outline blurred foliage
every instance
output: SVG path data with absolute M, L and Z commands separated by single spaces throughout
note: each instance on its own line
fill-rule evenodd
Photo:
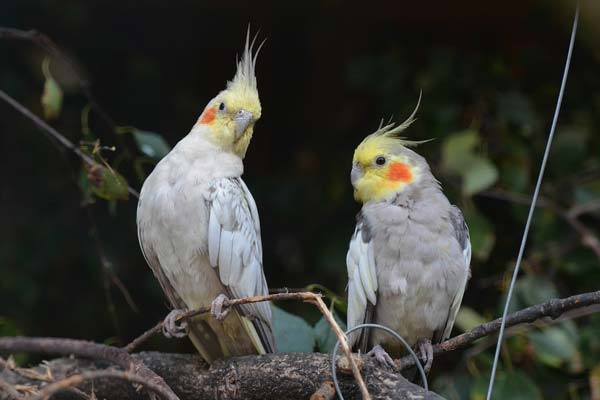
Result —
M 245 161 L 245 178 L 258 204 L 261 217 L 266 277 L 271 287 L 306 287 L 324 292 L 338 316 L 344 319 L 345 254 L 359 206 L 354 203 L 348 177 L 353 149 L 383 118 L 408 116 L 420 90 L 424 91 L 417 122 L 406 133 L 411 140 L 435 139 L 416 148 L 426 157 L 449 198 L 462 209 L 470 229 L 473 250 L 472 275 L 456 325 L 457 333 L 499 315 L 516 255 L 558 91 L 572 14 L 571 3 L 504 2 L 496 4 L 469 2 L 435 6 L 387 2 L 384 8 L 311 1 L 292 5 L 276 3 L 255 4 L 252 16 L 243 4 L 183 2 L 168 6 L 149 3 L 135 8 L 120 2 L 42 2 L 30 0 L 5 2 L 0 25 L 43 31 L 72 54 L 107 116 L 95 109 L 61 60 L 43 61 L 46 55 L 29 43 L 0 42 L 0 87 L 49 120 L 99 163 L 95 170 L 82 168 L 80 162 L 53 149 L 30 123 L 0 104 L 3 183 L 0 236 L 0 335 L 67 336 L 122 345 L 166 314 L 165 299 L 138 250 L 135 223 L 135 200 L 127 199 L 126 185 L 138 188 L 155 163 L 190 129 L 206 103 L 230 80 L 249 20 L 269 37 L 256 66 L 264 112 Z M 559 124 L 511 309 L 515 310 L 550 299 L 598 289 L 600 262 L 565 218 L 568 211 L 583 210 L 577 219 L 597 236 L 600 216 L 600 63 L 598 30 L 584 12 Z M 600 384 L 600 316 L 582 315 L 556 323 L 545 323 L 509 330 L 494 399 L 588 399 Z M 437 358 L 430 378 L 435 389 L 450 399 L 484 399 L 495 342 L 484 338 L 467 351 Z M 286 303 L 274 308 L 275 330 L 281 351 L 330 351 L 335 341 L 319 312 L 309 305 Z M 188 343 L 155 338 L 148 346 L 165 350 L 192 351 Z M 118 276 L 142 311 L 136 312 L 115 280 L 108 278 L 108 271 Z

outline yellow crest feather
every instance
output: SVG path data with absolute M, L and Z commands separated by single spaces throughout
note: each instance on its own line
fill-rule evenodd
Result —
M 418 110 L 422 96 L 422 92 L 421 91 L 415 108 L 409 117 L 405 121 L 398 125 L 390 122 L 384 125 L 384 121 L 382 120 L 377 130 L 365 138 L 362 143 L 358 146 L 357 151 L 358 153 L 364 152 L 369 153 L 378 151 L 382 148 L 393 149 L 398 146 L 413 147 L 431 140 L 415 141 L 408 140 L 399 135 L 412 124 L 416 120 L 415 116 Z
M 237 60 L 237 68 L 236 73 L 233 79 L 227 83 L 227 89 L 233 91 L 250 93 L 254 94 L 258 97 L 257 81 L 255 73 L 255 67 L 257 58 L 260 51 L 266 40 L 263 40 L 253 55 L 253 50 L 258 34 L 255 35 L 250 43 L 250 27 L 248 27 L 244 51 L 242 55 L 241 59 Z

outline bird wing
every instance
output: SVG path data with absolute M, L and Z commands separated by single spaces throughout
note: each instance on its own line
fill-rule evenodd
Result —
M 462 213 L 459 208 L 453 205 L 450 210 L 449 218 L 454 230 L 455 239 L 457 240 L 462 250 L 462 254 L 465 268 L 469 270 L 471 258 L 471 247 L 469 231 Z M 434 335 L 434 341 L 440 342 L 448 338 L 450 335 L 458 313 L 466 287 L 468 279 L 470 278 L 470 271 L 464 275 L 464 279 L 459 284 L 458 289 L 454 294 L 450 307 L 447 319 L 443 329 L 438 332 Z
M 346 261 L 349 280 L 347 288 L 348 294 L 348 300 L 347 323 L 349 329 L 360 324 L 371 322 L 373 315 L 374 308 L 377 302 L 377 296 L 378 284 L 377 279 L 373 244 L 371 240 L 370 227 L 360 212 L 357 217 L 357 223 L 356 228 L 349 245 Z M 353 333 L 349 335 L 350 345 L 358 344 L 362 351 L 366 351 L 369 337 L 369 330 L 364 329 L 359 332 Z
M 146 237 L 148 232 L 147 227 L 139 219 L 140 214 L 139 210 L 141 207 L 144 200 L 143 196 L 141 196 L 138 202 L 138 216 L 137 227 L 138 239 L 142 253 L 147 263 L 153 272 L 169 301 L 174 308 L 180 309 L 185 307 L 185 304 L 163 271 L 160 263 L 159 258 L 150 242 Z
M 208 253 L 211 266 L 216 269 L 221 282 L 228 290 L 233 297 L 238 298 L 268 294 L 268 288 L 262 266 L 262 249 L 259 218 L 257 208 L 253 198 L 245 184 L 241 178 L 224 178 L 215 181 L 211 187 L 208 201 L 209 213 L 208 242 Z M 270 302 L 260 302 L 238 306 L 244 315 L 252 322 L 266 351 L 275 352 Z

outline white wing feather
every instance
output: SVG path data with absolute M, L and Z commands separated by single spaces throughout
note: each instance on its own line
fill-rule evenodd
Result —
M 361 231 L 362 223 L 359 222 L 350 243 L 346 261 L 349 280 L 348 287 L 348 302 L 347 321 L 348 329 L 366 322 L 365 321 L 368 303 L 375 306 L 377 302 L 377 294 L 378 286 L 376 270 L 373 247 L 373 243 L 363 241 L 363 236 Z M 350 335 L 349 339 L 352 345 L 358 339 L 359 333 Z
M 221 282 L 228 287 L 233 297 L 237 298 L 268 294 L 268 289 L 262 267 L 262 246 L 260 236 L 260 225 L 256 205 L 250 193 L 241 178 L 224 178 L 214 183 L 209 201 L 210 212 L 209 217 L 208 252 L 212 267 L 217 268 Z M 271 332 L 271 309 L 268 301 L 240 306 L 245 315 L 251 319 L 258 319 L 267 325 Z

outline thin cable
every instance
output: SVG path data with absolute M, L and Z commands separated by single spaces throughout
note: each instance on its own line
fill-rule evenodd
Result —
M 415 364 L 420 374 L 423 384 L 424 390 L 429 390 L 427 376 L 421 363 L 418 357 L 402 336 L 390 328 L 383 325 L 372 323 L 358 325 L 346 331 L 345 336 L 357 330 L 366 328 L 371 329 L 380 329 L 385 331 L 392 335 L 396 338 L 401 341 L 401 342 L 409 353 L 415 360 Z M 344 400 L 337 377 L 336 370 L 336 361 L 339 344 L 339 339 L 334 346 L 331 359 L 332 376 L 336 392 L 340 400 Z
M 569 70 L 579 17 L 579 1 L 577 1 L 566 62 L 556 106 L 550 131 L 535 188 L 526 223 L 517 259 L 504 308 L 491 374 L 486 400 L 491 400 L 491 396 L 493 392 L 494 383 L 504 332 L 508 312 L 513 291 L 519 270 L 527 239 L 533 214 L 535 209 L 538 196 L 555 131 Z

